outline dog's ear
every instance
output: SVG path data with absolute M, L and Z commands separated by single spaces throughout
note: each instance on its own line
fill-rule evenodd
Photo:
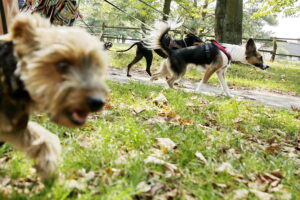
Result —
M 255 52 L 256 52 L 257 49 L 254 41 L 251 37 L 247 42 L 246 45 L 246 55 L 253 54 Z
M 38 31 L 36 30 L 39 28 L 50 27 L 50 22 L 47 20 L 36 14 L 32 15 L 26 14 L 18 14 L 14 19 L 11 26 L 10 27 L 10 36 L 16 47 L 17 54 L 26 54 L 31 49 L 36 47 L 37 43 L 36 39 Z
M 10 28 L 11 38 L 12 36 L 13 41 L 18 42 L 29 42 L 34 38 L 36 34 L 34 26 L 34 22 L 32 20 L 29 15 L 22 14 L 17 16 L 16 16 Z

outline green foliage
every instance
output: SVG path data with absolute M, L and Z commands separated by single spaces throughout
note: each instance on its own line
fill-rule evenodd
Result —
M 285 16 L 295 16 L 299 15 L 300 9 L 300 5 L 298 0 L 263 0 L 265 1 L 257 0 L 250 0 L 250 3 L 255 6 L 260 8 L 258 11 L 253 14 L 254 19 L 255 18 L 259 18 L 263 16 L 271 15 L 275 15 L 275 16 L 281 13 Z
M 113 26 L 134 27 L 141 28 L 141 30 L 127 29 L 110 29 L 106 28 L 104 34 L 111 36 L 118 37 L 135 38 L 139 39 L 143 37 L 144 33 L 147 32 L 147 28 L 138 21 L 139 20 L 151 26 L 155 20 L 161 20 L 163 15 L 137 0 L 130 0 L 126 1 L 120 0 L 111 0 L 111 2 L 123 10 L 125 13 L 118 10 L 103 1 L 89 0 L 82 0 L 80 6 L 80 10 L 84 17 L 85 22 L 90 25 L 94 32 L 101 33 L 103 24 L 107 26 Z M 185 27 L 199 35 L 202 36 L 214 35 L 215 13 L 215 0 L 172 0 L 170 18 L 175 19 L 179 16 L 185 19 Z M 263 30 L 264 24 L 275 25 L 277 24 L 276 18 L 271 15 L 265 15 L 254 19 L 252 16 L 257 14 L 265 3 L 262 3 L 255 0 L 250 0 L 245 2 L 244 6 L 243 29 L 243 37 L 250 37 L 265 38 L 270 37 L 271 33 Z M 156 9 L 162 11 L 164 0 L 143 0 Z M 77 24 L 84 25 L 79 19 Z M 181 30 L 187 30 L 183 26 Z

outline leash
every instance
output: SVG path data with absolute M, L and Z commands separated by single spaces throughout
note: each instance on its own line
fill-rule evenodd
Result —
M 113 7 L 118 10 L 125 14 L 127 16 L 139 22 L 145 26 L 149 29 L 150 29 L 151 31 L 152 27 L 138 19 L 128 14 L 123 10 L 109 1 L 107 0 L 102 0 Z
M 2 23 L 3 33 L 6 34 L 8 33 L 7 25 L 6 20 L 5 12 L 4 7 L 3 0 L 0 0 L 0 7 L 1 17 Z
M 143 0 L 137 0 L 139 1 L 145 5 L 149 7 L 159 13 L 163 15 L 164 16 L 165 16 L 169 18 L 171 18 L 171 16 L 166 14 L 159 10 L 154 7 L 148 3 Z M 188 27 L 184 25 L 182 25 L 182 26 L 191 32 L 193 33 L 195 32 Z

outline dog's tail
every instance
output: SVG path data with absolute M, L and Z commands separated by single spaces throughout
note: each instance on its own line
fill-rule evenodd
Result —
M 128 51 L 140 42 L 136 42 L 132 44 L 128 49 L 122 50 L 118 50 L 115 52 L 119 52 L 120 53 Z
M 166 44 L 165 40 L 164 39 L 168 32 L 172 29 L 174 29 L 182 25 L 182 23 L 177 23 L 171 22 L 165 23 L 167 22 L 156 22 L 154 26 L 154 27 L 150 33 L 143 41 L 145 43 L 147 48 L 152 49 L 162 49 L 164 52 L 165 53 L 170 56 L 172 53 L 172 49 L 169 48 L 169 44 Z

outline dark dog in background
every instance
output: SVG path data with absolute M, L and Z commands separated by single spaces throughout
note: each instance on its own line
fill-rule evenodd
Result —
M 152 64 L 153 58 L 153 52 L 147 48 L 143 41 L 139 41 L 132 44 L 129 48 L 125 50 L 120 50 L 116 52 L 125 52 L 129 50 L 135 46 L 137 46 L 136 53 L 136 55 L 132 61 L 128 64 L 127 69 L 127 76 L 131 78 L 130 71 L 131 67 L 138 62 L 144 57 L 145 57 L 147 66 L 146 68 L 146 72 L 151 76 L 151 71 L 150 69 Z M 169 37 L 167 37 L 163 38 L 165 44 L 169 46 L 169 48 L 174 49 L 179 49 L 196 45 L 202 44 L 203 42 L 199 37 L 191 33 L 188 33 L 184 39 L 178 40 L 173 40 Z M 167 58 L 168 56 L 160 49 L 154 49 L 155 53 L 159 55 L 159 56 L 163 58 Z
M 113 45 L 112 42 L 104 42 L 104 49 L 106 50 L 110 50 L 111 49 Z

